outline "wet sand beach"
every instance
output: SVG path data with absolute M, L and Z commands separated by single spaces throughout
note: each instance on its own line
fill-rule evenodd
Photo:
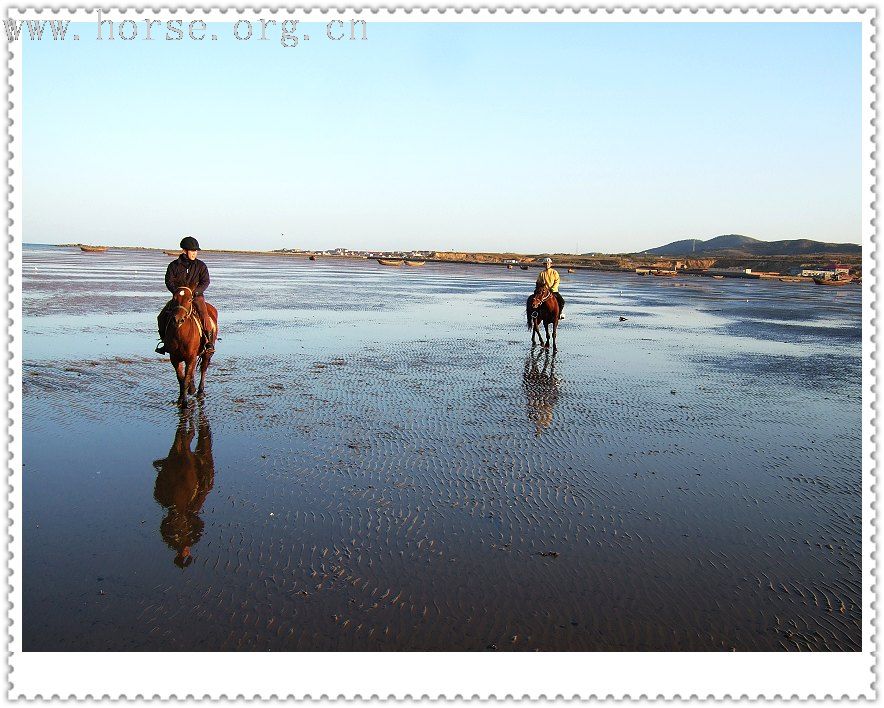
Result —
M 523 309 L 537 272 L 464 265 L 391 270 L 371 261 L 321 261 L 228 254 L 205 255 L 213 278 L 207 297 L 218 308 L 221 339 L 207 379 L 207 398 L 181 414 L 169 359 L 153 354 L 156 314 L 167 298 L 161 282 L 169 257 L 157 253 L 25 246 L 23 282 L 23 644 L 25 650 L 789 650 L 859 650 L 861 634 L 861 288 L 798 288 L 780 282 L 653 278 L 585 271 L 561 275 L 566 307 L 556 356 L 531 346 Z

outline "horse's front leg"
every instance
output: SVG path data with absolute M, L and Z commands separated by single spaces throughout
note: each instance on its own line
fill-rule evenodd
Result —
M 531 344 L 532 342 L 532 347 L 536 345 L 536 337 L 539 336 L 539 327 L 538 329 L 539 321 L 535 318 L 532 323 L 532 337 Z
M 185 363 L 183 360 L 175 361 L 173 359 L 172 363 L 175 370 L 179 385 L 179 394 L 178 401 L 179 405 L 184 405 L 186 402 L 186 375 L 185 377 L 186 369 Z
M 202 398 L 205 394 L 205 389 L 204 391 L 206 374 L 212 355 L 210 354 L 202 354 L 200 366 L 200 379 L 199 386 L 197 390 L 197 396 Z
M 546 335 L 546 340 L 544 344 L 543 343 L 544 348 L 549 348 L 550 341 L 549 322 L 545 320 L 544 322 L 544 326 Z
M 193 395 L 196 390 L 194 383 L 194 377 L 196 365 L 196 358 L 188 360 L 185 372 L 185 377 L 187 388 L 187 393 Z
M 553 331 L 552 336 L 553 340 L 552 349 L 554 355 L 557 349 L 556 340 L 558 320 L 558 316 L 553 322 Z

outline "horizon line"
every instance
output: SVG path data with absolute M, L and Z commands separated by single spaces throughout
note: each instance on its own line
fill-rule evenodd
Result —
M 267 254 L 294 253 L 317 254 L 340 249 L 353 253 L 376 253 L 380 254 L 401 253 L 452 253 L 533 256 L 621 256 L 645 254 L 660 257 L 689 256 L 688 252 L 681 254 L 649 254 L 648 251 L 666 247 L 671 244 L 686 241 L 708 241 L 717 237 L 710 239 L 682 239 L 642 250 L 609 252 L 601 251 L 572 252 L 562 251 L 541 251 L 533 252 L 507 251 L 411 248 L 404 249 L 358 248 L 330 247 L 317 249 L 311 248 L 290 248 L 284 247 L 272 249 L 222 248 L 202 248 L 200 252 L 215 253 L 244 253 Z M 129 245 L 107 244 L 106 248 L 116 248 L 130 250 L 181 251 L 180 246 L 167 247 L 163 246 Z M 780 239 L 776 241 L 766 241 L 759 239 L 753 239 L 761 243 L 774 243 L 782 241 L 810 241 L 827 246 L 858 246 L 864 251 L 863 244 L 849 241 L 841 242 L 825 242 L 812 239 Z M 82 245 L 105 245 L 76 242 L 54 243 L 26 242 L 22 241 L 22 246 L 78 247 Z M 809 252 L 794 254 L 761 254 L 756 257 L 834 255 L 835 253 Z M 756 254 L 746 254 L 754 258 Z M 737 236 L 741 234 L 723 234 Z

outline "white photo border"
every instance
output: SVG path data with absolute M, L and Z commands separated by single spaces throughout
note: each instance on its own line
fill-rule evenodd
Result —
M 780 652 L 714 653 L 657 652 L 431 653 L 156 653 L 22 652 L 22 540 L 21 536 L 22 472 L 22 218 L 22 58 L 17 43 L 7 43 L 8 151 L 7 351 L 8 459 L 8 631 L 7 698 L 13 700 L 43 698 L 236 698 L 405 697 L 554 698 L 722 698 L 876 699 L 876 679 L 874 601 L 876 486 L 875 304 L 878 251 L 875 247 L 876 137 L 876 8 L 691 8 L 454 7 L 450 8 L 340 6 L 336 8 L 101 8 L 102 19 L 198 17 L 208 22 L 226 22 L 285 14 L 307 22 L 326 17 L 409 23 L 448 22 L 634 22 L 638 23 L 695 22 L 850 22 L 862 24 L 862 118 L 863 184 L 862 483 L 862 651 L 819 654 Z M 74 21 L 95 21 L 98 8 L 28 8 L 8 8 L 9 19 L 38 19 L 50 14 Z

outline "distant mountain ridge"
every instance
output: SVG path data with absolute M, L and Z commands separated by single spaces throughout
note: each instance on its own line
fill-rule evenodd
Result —
M 644 254 L 659 256 L 690 256 L 695 257 L 709 255 L 773 256 L 813 254 L 861 254 L 862 248 L 860 244 L 846 243 L 828 243 L 805 239 L 799 239 L 772 241 L 765 241 L 737 234 L 718 236 L 708 240 L 694 239 L 685 239 L 640 252 Z

